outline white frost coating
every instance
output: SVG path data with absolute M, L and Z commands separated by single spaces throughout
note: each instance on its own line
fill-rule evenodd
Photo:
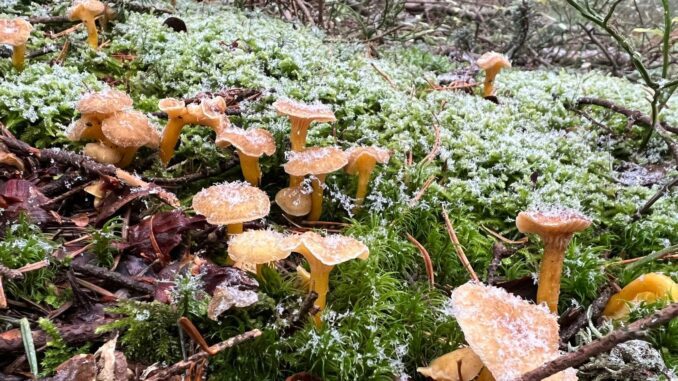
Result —
M 250 306 L 258 301 L 258 296 L 256 292 L 249 290 L 241 290 L 235 287 L 231 287 L 224 283 L 218 285 L 208 307 L 208 317 L 213 320 L 217 320 L 218 316 L 233 307 L 241 308 Z

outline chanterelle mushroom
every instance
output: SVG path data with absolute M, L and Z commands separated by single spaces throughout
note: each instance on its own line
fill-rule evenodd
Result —
M 485 70 L 484 90 L 483 97 L 488 97 L 494 95 L 494 81 L 498 73 L 504 68 L 510 68 L 511 64 L 507 57 L 502 54 L 494 52 L 489 52 L 484 54 L 477 60 L 477 64 L 481 69 Z
M 227 128 L 230 123 L 224 113 L 226 109 L 226 105 L 225 101 L 222 97 L 218 96 L 212 99 L 206 98 L 202 99 L 200 104 L 191 104 L 186 106 L 184 101 L 172 98 L 163 99 L 159 101 L 159 109 L 168 114 L 168 122 L 163 132 L 160 148 L 160 156 L 162 163 L 166 166 L 174 154 L 176 145 L 179 139 L 181 131 L 185 125 L 194 124 L 202 125 L 212 128 L 218 136 Z
M 315 291 L 318 295 L 315 305 L 322 311 L 326 304 L 326 299 L 329 287 L 329 275 L 333 268 L 337 265 L 356 258 L 367 259 L 370 250 L 361 242 L 353 238 L 340 235 L 333 235 L 323 236 L 311 231 L 302 234 L 299 238 L 299 246 L 293 250 L 303 255 L 309 264 L 311 271 L 310 290 Z M 322 324 L 318 313 L 315 318 L 316 327 Z
M 349 175 L 358 175 L 358 183 L 356 195 L 356 206 L 359 207 L 362 205 L 367 194 L 368 184 L 372 173 L 377 163 L 384 164 L 389 161 L 390 155 L 388 150 L 377 147 L 371 146 L 369 147 L 354 147 L 347 150 L 348 160 L 345 170 Z
M 323 190 L 326 175 L 342 168 L 348 163 L 347 154 L 337 147 L 313 147 L 300 152 L 291 152 L 288 162 L 284 166 L 285 172 L 293 176 L 302 177 L 306 175 L 313 175 L 312 184 L 313 189 L 312 198 L 312 208 L 308 218 L 311 221 L 317 221 L 320 217 L 322 212 Z
M 455 289 L 451 297 L 453 314 L 463 331 L 467 342 L 489 370 L 497 381 L 507 381 L 512 380 L 559 356 L 559 339 L 557 317 L 540 306 L 534 305 L 502 289 L 477 283 L 469 282 Z M 544 379 L 550 381 L 566 381 L 577 380 L 576 371 L 571 368 Z
M 417 372 L 436 381 L 469 381 L 474 379 L 480 372 L 483 367 L 482 360 L 469 348 L 461 348 L 434 359 L 428 367 L 423 367 L 417 368 Z
M 122 158 L 122 155 L 120 151 L 112 147 L 110 147 L 100 142 L 96 143 L 89 143 L 84 146 L 83 154 L 94 159 L 96 161 L 100 163 L 107 164 L 115 164 L 119 163 Z
M 112 89 L 106 89 L 101 91 L 87 94 L 81 97 L 76 106 L 76 110 L 81 113 L 81 117 L 71 126 L 67 132 L 67 136 L 71 141 L 90 140 L 94 140 L 107 141 L 101 130 L 101 125 L 102 121 L 117 112 L 129 110 L 132 108 L 133 101 L 126 93 Z
M 19 71 L 24 68 L 25 60 L 26 44 L 32 30 L 31 23 L 19 18 L 14 19 L 0 19 L 0 45 L 8 45 L 12 46 L 12 62 L 15 69 Z
M 116 113 L 105 119 L 102 123 L 102 132 L 104 136 L 121 154 L 121 158 L 117 165 L 118 167 L 123 168 L 131 164 L 138 149 L 143 146 L 151 148 L 157 148 L 160 141 L 159 133 L 151 125 L 145 115 L 136 111 L 125 111 Z
M 294 187 L 289 187 L 281 189 L 276 195 L 275 198 L 276 203 L 288 216 L 299 217 L 304 216 L 310 213 L 312 206 L 312 198 L 310 192 L 305 192 L 303 186 L 296 186 Z
M 258 128 L 251 128 L 246 130 L 239 128 L 227 128 L 217 136 L 216 145 L 222 147 L 232 145 L 237 149 L 242 172 L 244 177 L 251 185 L 256 186 L 260 185 L 262 176 L 261 170 L 259 164 L 259 158 L 263 155 L 271 156 L 275 153 L 276 149 L 275 141 L 271 133 L 264 129 Z
M 104 4 L 97 0 L 75 0 L 72 5 L 67 11 L 67 15 L 70 20 L 78 20 L 83 22 L 86 27 L 88 35 L 88 43 L 91 48 L 96 49 L 98 46 L 98 34 L 95 21 L 96 17 L 104 13 L 106 8 Z
M 192 206 L 197 213 L 206 217 L 208 223 L 216 225 L 227 225 L 229 235 L 242 233 L 243 229 L 243 223 L 265 217 L 269 214 L 270 208 L 270 203 L 268 197 L 265 192 L 244 182 L 231 182 L 212 186 L 202 190 L 193 197 Z
M 625 286 L 622 290 L 611 297 L 606 306 L 603 312 L 604 316 L 614 319 L 622 319 L 630 313 L 629 304 L 637 303 L 641 301 L 652 302 L 663 297 L 674 302 L 678 301 L 678 284 L 669 277 L 659 273 L 649 273 L 642 275 Z
M 270 230 L 251 230 L 236 235 L 229 240 L 228 247 L 228 253 L 230 258 L 235 262 L 256 265 L 256 270 L 259 275 L 263 265 L 283 259 L 289 256 L 298 244 L 298 240 L 296 236 L 289 236 Z
M 321 104 L 317 104 L 311 105 L 293 101 L 288 99 L 279 99 L 272 105 L 279 115 L 288 116 L 291 122 L 291 145 L 292 151 L 298 152 L 305 149 L 307 132 L 312 122 L 335 122 L 336 118 L 333 112 L 328 106 Z
M 536 211 L 520 212 L 516 219 L 516 224 L 519 231 L 523 233 L 531 233 L 539 235 L 544 243 L 544 254 L 541 265 L 539 275 L 537 298 L 537 303 L 545 302 L 553 313 L 557 313 L 560 288 L 560 281 L 566 249 L 574 233 L 584 230 L 590 226 L 591 220 L 579 213 L 571 210 L 552 210 L 550 211 Z

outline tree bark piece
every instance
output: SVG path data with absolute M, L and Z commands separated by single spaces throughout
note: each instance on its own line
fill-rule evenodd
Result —
M 88 264 L 81 264 L 73 261 L 71 268 L 76 271 L 87 275 L 99 278 L 117 285 L 125 287 L 138 292 L 152 295 L 156 289 L 153 286 L 136 280 L 128 276 L 109 270 L 105 268 Z
M 87 323 L 68 325 L 57 327 L 62 337 L 67 344 L 81 344 L 86 342 L 98 340 L 105 335 L 95 332 L 100 326 L 110 323 L 115 320 L 106 318 L 92 323 Z M 24 349 L 20 329 L 16 328 L 0 333 L 0 353 L 11 353 L 22 352 Z M 47 334 L 41 330 L 33 330 L 32 334 L 34 345 L 38 348 L 44 346 L 49 338 Z

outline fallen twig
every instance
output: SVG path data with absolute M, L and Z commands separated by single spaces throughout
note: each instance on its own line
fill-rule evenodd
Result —
M 99 327 L 115 320 L 116 319 L 103 319 L 96 322 L 59 326 L 57 328 L 64 342 L 68 344 L 78 344 L 98 340 L 103 334 L 95 332 Z M 0 353 L 8 353 L 19 352 L 23 350 L 23 346 L 20 329 L 11 329 L 0 334 Z M 34 330 L 32 333 L 33 341 L 36 347 L 40 347 L 44 346 L 49 338 L 43 330 Z
M 425 267 L 430 287 L 430 288 L 434 288 L 435 281 L 434 276 L 434 272 L 432 262 L 429 254 L 425 247 L 412 236 L 408 233 L 406 233 L 407 238 L 419 251 L 423 258 L 425 263 Z
M 319 309 L 315 306 L 315 302 L 318 298 L 318 294 L 314 291 L 310 291 L 304 299 L 300 306 L 299 310 L 293 315 L 292 320 L 288 327 L 285 328 L 283 335 L 287 337 L 290 336 L 302 328 L 308 319 L 308 318 L 313 316 L 319 312 Z
M 561 348 L 566 349 L 568 340 L 570 341 L 574 335 L 587 325 L 589 319 L 595 322 L 601 316 L 603 311 L 614 291 L 614 286 L 610 283 L 606 283 L 600 290 L 595 300 L 591 303 L 589 312 L 582 310 L 572 322 L 566 326 L 561 326 L 560 333 Z
M 200 351 L 200 352 L 192 356 L 169 367 L 160 370 L 145 380 L 150 381 L 157 381 L 169 379 L 172 375 L 177 375 L 188 369 L 196 363 L 207 359 L 210 355 L 204 351 Z M 255 329 L 233 337 L 227 340 L 210 347 L 212 352 L 217 353 L 246 341 L 260 336 L 262 333 L 259 329 Z
M 446 229 L 455 249 L 455 251 L 460 261 L 464 267 L 469 273 L 473 281 L 479 282 L 478 277 L 467 258 L 457 237 L 456 233 L 445 208 L 443 208 L 442 214 L 446 225 Z
M 410 201 L 408 205 L 411 208 L 415 206 L 423 196 L 431 185 L 433 184 L 436 179 L 435 175 L 433 175 L 428 178 Z
M 115 284 L 141 293 L 151 294 L 155 291 L 153 286 L 136 280 L 130 277 L 110 270 L 106 268 L 96 266 L 88 264 L 81 264 L 73 261 L 71 268 L 76 271 L 84 274 L 108 281 Z
M 678 185 L 678 176 L 676 178 L 662 186 L 651 198 L 646 201 L 644 205 L 637 210 L 633 217 L 634 221 L 639 219 L 650 210 L 653 205 L 662 197 L 668 193 L 673 187 Z
M 383 70 L 378 67 L 375 63 L 371 62 L 371 65 L 380 76 L 387 81 L 392 88 L 397 89 L 397 85 L 395 83 Z
M 518 377 L 515 381 L 538 381 L 571 367 L 576 367 L 584 363 L 599 354 L 607 352 L 619 344 L 627 341 L 644 337 L 647 329 L 667 323 L 678 316 L 678 303 L 673 303 L 649 316 L 614 331 L 604 337 L 589 344 L 582 346 L 577 350 L 563 355 L 551 361 L 544 364 L 537 368 Z
M 488 285 L 495 285 L 497 282 L 497 278 L 496 273 L 499 266 L 502 260 L 509 257 L 515 253 L 516 249 L 510 249 L 506 248 L 502 242 L 494 242 L 492 249 L 493 257 L 491 262 L 488 268 L 487 281 Z

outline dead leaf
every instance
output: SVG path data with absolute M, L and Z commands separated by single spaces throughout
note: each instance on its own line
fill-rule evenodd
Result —
M 94 381 L 97 373 L 96 366 L 96 361 L 93 355 L 89 354 L 79 354 L 71 358 L 57 367 L 55 376 L 45 379 L 47 381 Z
M 233 307 L 241 308 L 250 306 L 258 301 L 258 296 L 256 292 L 249 290 L 240 290 L 239 288 L 231 286 L 226 282 L 219 285 L 216 289 L 208 307 L 208 312 L 207 314 L 209 318 L 216 321 L 219 315 Z

